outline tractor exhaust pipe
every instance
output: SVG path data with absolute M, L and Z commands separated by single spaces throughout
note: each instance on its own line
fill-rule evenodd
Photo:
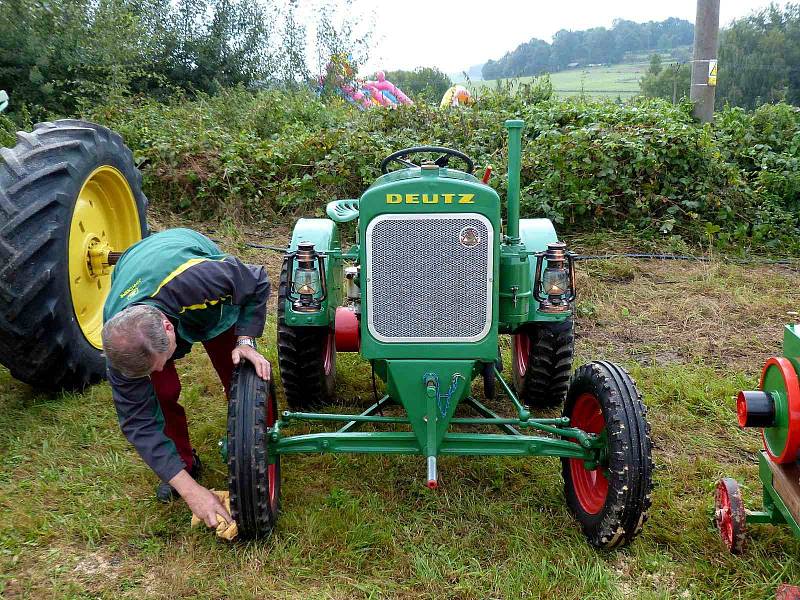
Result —
M 506 120 L 504 124 L 508 131 L 508 178 L 506 242 L 511 245 L 519 244 L 520 194 L 521 148 L 521 138 L 524 125 L 524 120 Z

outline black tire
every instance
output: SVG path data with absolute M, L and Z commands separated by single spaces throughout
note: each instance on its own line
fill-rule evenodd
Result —
M 512 337 L 512 379 L 520 401 L 531 408 L 541 409 L 559 406 L 564 402 L 569 383 L 574 353 L 574 326 L 571 317 L 560 323 L 535 323 L 524 328 Z M 518 356 L 518 352 L 528 349 L 527 356 Z M 516 336 L 526 336 L 521 339 Z
M 277 344 L 279 367 L 287 404 L 291 409 L 301 411 L 331 404 L 335 399 L 336 354 L 332 328 L 324 327 L 295 327 L 285 324 L 285 307 L 287 276 L 287 264 L 285 260 L 280 274 L 278 298 Z
M 32 133 L 18 132 L 16 147 L 0 149 L 0 304 L 0 363 L 7 367 L 15 378 L 44 390 L 74 389 L 79 390 L 102 379 L 105 373 L 105 361 L 100 350 L 87 340 L 77 320 L 70 290 L 68 252 L 71 220 L 79 192 L 92 173 L 101 166 L 112 166 L 122 174 L 132 192 L 138 214 L 141 237 L 147 236 L 146 212 L 147 200 L 141 190 L 141 175 L 135 167 L 132 154 L 119 135 L 104 127 L 83 121 L 63 120 L 38 124 Z
M 228 456 L 228 482 L 231 504 L 231 515 L 238 525 L 239 536 L 243 539 L 252 539 L 268 535 L 276 524 L 280 507 L 280 455 L 271 466 L 268 461 L 267 432 L 277 419 L 277 404 L 272 383 L 258 377 L 252 364 L 244 361 L 233 373 L 228 412 L 227 430 Z
M 495 363 L 484 363 L 482 367 L 482 373 L 484 393 L 484 397 L 489 400 L 496 398 L 496 376 L 494 372 Z
M 607 463 L 594 471 L 585 470 L 583 461 L 575 459 L 561 459 L 567 506 L 579 522 L 588 541 L 597 548 L 606 549 L 627 545 L 639 534 L 646 519 L 651 502 L 653 464 L 651 455 L 652 447 L 649 424 L 646 419 L 646 409 L 634 382 L 624 369 L 610 362 L 598 361 L 584 365 L 577 369 L 570 383 L 563 414 L 571 419 L 572 425 L 596 433 L 605 432 L 608 437 Z

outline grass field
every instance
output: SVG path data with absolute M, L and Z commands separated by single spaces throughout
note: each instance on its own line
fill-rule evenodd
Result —
M 782 582 L 800 583 L 800 545 L 785 528 L 753 525 L 746 553 L 738 559 L 726 554 L 711 523 L 712 489 L 719 476 L 730 475 L 745 483 L 745 501 L 754 508 L 760 496 L 757 475 L 758 433 L 737 429 L 732 395 L 741 387 L 752 387 L 765 358 L 779 351 L 782 324 L 800 300 L 800 273 L 784 268 L 730 266 L 721 263 L 581 262 L 577 328 L 578 362 L 601 357 L 626 364 L 643 391 L 653 429 L 656 488 L 650 517 L 642 534 L 627 550 L 599 554 L 587 545 L 563 501 L 559 461 L 552 459 L 444 458 L 440 464 L 442 487 L 435 492 L 425 489 L 422 457 L 295 455 L 283 461 L 283 512 L 275 534 L 264 542 L 230 545 L 218 542 L 209 532 L 189 529 L 189 512 L 181 502 L 164 507 L 153 499 L 156 480 L 120 434 L 107 384 L 59 397 L 42 396 L 0 371 L 0 596 L 7 598 L 564 598 L 766 598 Z M 179 365 L 194 443 L 207 465 L 204 484 L 223 490 L 227 476 L 215 444 L 224 433 L 226 409 L 221 388 L 205 355 L 197 350 Z M 339 409 L 365 408 L 373 398 L 367 370 L 356 356 L 339 355 Z M 280 257 L 241 247 L 243 232 L 223 227 L 224 246 L 251 261 L 265 261 L 274 279 Z M 275 316 L 269 320 L 262 347 L 275 364 Z M 284 227 L 249 240 L 283 245 L 290 231 Z M 599 250 L 598 244 L 574 239 L 575 248 Z M 505 403 L 497 400 L 492 406 L 506 414 Z
M 556 95 L 563 96 L 572 96 L 579 95 L 628 98 L 640 93 L 639 81 L 649 66 L 647 62 L 637 62 L 595 67 L 579 67 L 551 74 L 550 78 Z M 471 89 L 479 93 L 481 88 L 495 86 L 498 80 L 487 80 L 470 82 Z M 522 77 L 511 81 L 519 83 L 530 83 L 534 77 Z
M 622 63 L 595 67 L 581 66 L 550 74 L 550 78 L 557 96 L 566 96 L 585 95 L 594 97 L 629 98 L 640 92 L 639 82 L 649 67 L 650 57 L 654 51 L 649 52 L 631 53 L 626 54 Z M 692 50 L 691 45 L 660 52 L 664 64 L 677 61 L 686 61 Z M 476 80 L 468 83 L 474 93 L 484 87 L 497 85 L 497 80 Z M 522 77 L 511 80 L 518 84 L 531 82 L 534 77 Z M 464 83 L 463 77 L 454 77 L 454 83 Z

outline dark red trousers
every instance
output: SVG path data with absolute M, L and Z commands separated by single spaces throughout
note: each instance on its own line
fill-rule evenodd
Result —
M 169 360 L 160 372 L 156 371 L 151 373 L 150 377 L 165 420 L 164 434 L 173 441 L 184 463 L 190 468 L 193 464 L 192 451 L 185 410 L 179 403 L 181 388 L 180 380 L 173 360 Z M 210 358 L 224 388 L 226 397 L 229 397 L 233 369 L 232 354 L 237 339 L 233 327 L 218 336 L 202 344 Z

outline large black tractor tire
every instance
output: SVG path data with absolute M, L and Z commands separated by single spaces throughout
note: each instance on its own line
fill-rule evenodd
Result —
M 646 409 L 634 382 L 624 369 L 610 362 L 598 361 L 584 365 L 577 369 L 570 383 L 563 414 L 570 418 L 572 426 L 605 437 L 607 443 L 605 457 L 595 469 L 589 471 L 581 459 L 561 459 L 566 499 L 569 509 L 579 522 L 589 543 L 600 549 L 610 549 L 628 544 L 640 533 L 651 504 L 653 462 L 650 428 L 646 418 Z
M 267 444 L 268 429 L 274 425 L 278 416 L 274 388 L 271 381 L 265 381 L 258 377 L 251 363 L 243 362 L 234 370 L 228 409 L 227 433 L 228 467 L 229 472 L 228 481 L 231 505 L 231 515 L 238 525 L 239 536 L 244 539 L 252 539 L 268 535 L 275 526 L 279 514 L 281 485 L 280 456 L 276 456 L 273 463 L 269 464 Z
M 327 327 L 296 327 L 285 324 L 285 301 L 287 294 L 287 262 L 284 261 L 279 280 L 277 338 L 277 344 L 279 367 L 287 404 L 291 409 L 301 411 L 331 404 L 335 399 L 336 357 L 334 329 Z
M 141 175 L 135 166 L 132 154 L 119 135 L 101 126 L 76 119 L 37 124 L 32 133 L 18 132 L 16 147 L 0 149 L 0 363 L 9 369 L 13 377 L 44 390 L 81 389 L 104 378 L 105 364 L 100 347 L 99 333 L 102 322 L 101 311 L 105 295 L 77 310 L 71 293 L 70 253 L 71 228 L 83 223 L 72 223 L 77 205 L 87 206 L 89 194 L 105 208 L 106 223 L 117 223 L 117 207 L 126 214 L 124 236 L 114 227 L 103 227 L 102 237 L 117 240 L 125 238 L 127 246 L 147 235 L 146 212 L 147 200 L 141 190 Z M 93 316 L 93 335 L 84 333 L 87 312 Z M 114 181 L 119 194 L 107 194 L 102 182 Z M 99 279 L 99 286 L 106 294 L 110 279 L 108 273 Z M 112 247 L 113 251 L 124 251 L 125 247 Z M 124 202 L 116 202 L 119 197 L 127 198 Z M 73 239 L 73 248 L 80 244 Z
M 569 383 L 574 353 L 574 325 L 571 317 L 560 323 L 535 323 L 527 326 L 512 337 L 512 380 L 520 401 L 531 408 L 541 409 L 559 406 L 564 402 Z

